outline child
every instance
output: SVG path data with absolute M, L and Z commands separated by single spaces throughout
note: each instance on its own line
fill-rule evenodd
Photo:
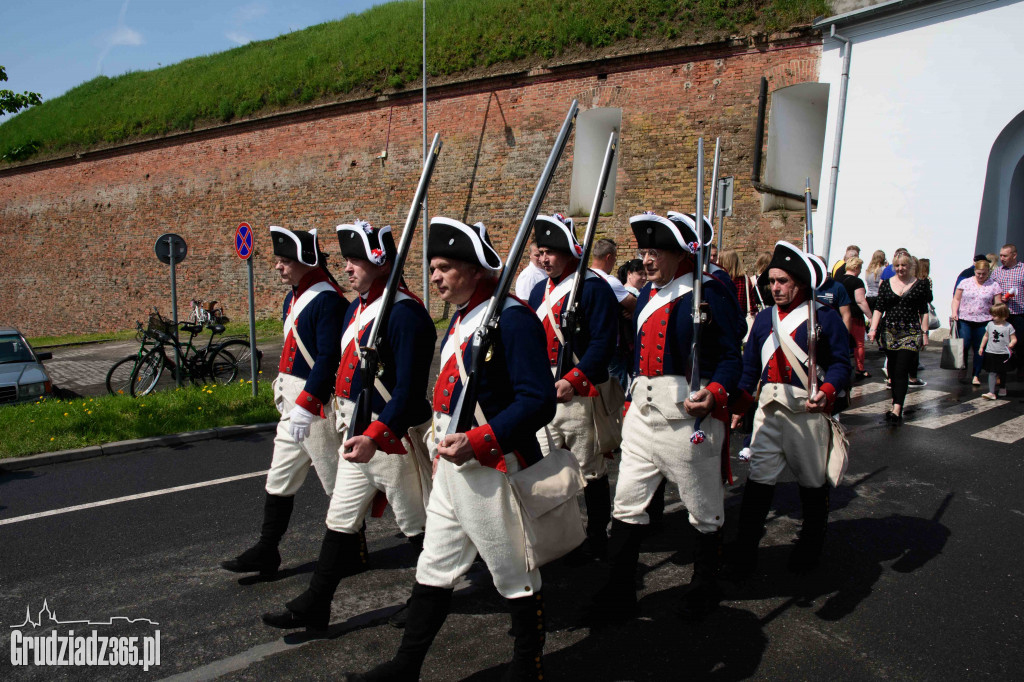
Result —
M 1008 372 L 1012 367 L 1013 349 L 1017 342 L 1014 327 L 1008 323 L 1009 311 L 1006 303 L 996 303 L 990 307 L 990 313 L 993 319 L 987 324 L 985 333 L 980 346 L 979 353 L 983 358 L 983 367 L 988 373 L 988 384 L 989 392 L 981 397 L 992 400 L 997 399 L 996 390 L 997 375 L 1002 388 L 998 389 L 998 396 L 1006 397 L 1006 377 Z

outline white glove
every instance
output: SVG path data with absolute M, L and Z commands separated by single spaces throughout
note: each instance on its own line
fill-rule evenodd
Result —
M 288 415 L 290 423 L 290 431 L 293 438 L 296 442 L 300 443 L 309 435 L 311 425 L 316 416 L 300 406 L 295 406 Z

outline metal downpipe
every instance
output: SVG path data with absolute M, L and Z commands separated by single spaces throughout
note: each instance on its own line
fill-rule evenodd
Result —
M 821 253 L 827 264 L 829 261 L 836 192 L 843 133 L 848 86 L 852 43 L 849 39 L 837 33 L 833 24 L 830 31 L 830 37 L 844 44 L 844 50 L 835 136 L 828 194 L 828 209 L 825 219 L 823 239 L 823 248 Z

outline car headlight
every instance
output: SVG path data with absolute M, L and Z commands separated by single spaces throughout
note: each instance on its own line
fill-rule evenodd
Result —
M 24 384 L 19 386 L 19 398 L 29 398 L 42 396 L 49 392 L 48 386 L 49 382 L 38 382 L 34 383 Z

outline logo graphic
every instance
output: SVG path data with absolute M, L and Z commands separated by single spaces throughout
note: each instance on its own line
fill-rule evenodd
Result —
M 12 666 L 140 666 L 147 672 L 151 666 L 160 666 L 160 630 L 148 630 L 160 624 L 150 619 L 112 616 L 104 620 L 81 619 L 61 621 L 45 600 L 33 619 L 31 606 L 27 604 L 24 621 L 11 626 L 10 657 Z M 100 635 L 96 629 L 82 633 L 85 628 L 109 627 L 137 629 L 140 624 L 148 629 L 144 634 L 128 636 L 120 635 Z M 22 629 L 36 630 L 41 628 L 50 629 L 46 634 L 25 634 Z M 77 635 L 74 627 L 81 630 Z

